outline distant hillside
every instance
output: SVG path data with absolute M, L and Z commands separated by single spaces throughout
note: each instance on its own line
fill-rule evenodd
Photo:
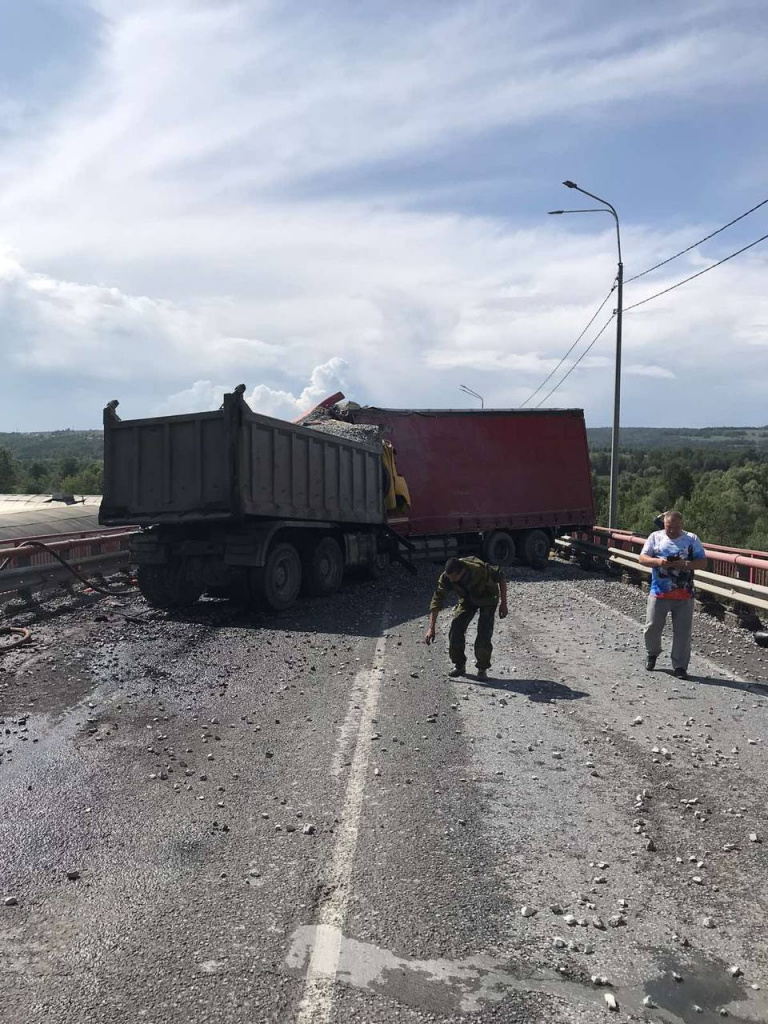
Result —
M 696 448 L 704 447 L 731 450 L 768 449 L 768 426 L 758 427 L 657 428 L 629 427 L 621 429 L 620 440 L 621 448 L 625 450 L 629 448 L 642 450 Z M 611 448 L 611 429 L 607 427 L 587 429 L 589 445 L 592 450 Z
M 21 433 L 0 433 L 0 448 L 7 447 L 16 459 L 23 462 L 37 460 L 41 461 L 65 458 L 74 458 L 88 460 L 100 460 L 103 456 L 103 431 L 94 429 L 89 431 L 79 430 L 64 430 L 49 432 Z
M 642 450 L 694 448 L 706 447 L 729 450 L 768 449 L 768 426 L 760 427 L 655 428 L 627 427 L 621 430 L 621 448 Z M 57 459 L 72 457 L 84 460 L 100 460 L 103 456 L 103 431 L 94 429 L 28 433 L 0 433 L 0 448 L 7 447 L 16 459 L 22 462 Z M 609 449 L 611 441 L 611 430 L 607 427 L 587 429 L 590 448 L 594 450 Z

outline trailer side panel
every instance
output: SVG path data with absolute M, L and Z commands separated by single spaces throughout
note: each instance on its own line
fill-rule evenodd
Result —
M 412 506 L 409 515 L 391 523 L 399 531 L 412 537 L 500 530 L 520 530 L 538 527 L 554 528 L 594 522 L 594 509 L 586 434 L 582 410 L 510 411 L 396 410 L 365 408 L 350 412 L 353 422 L 379 424 L 396 450 L 398 470 L 408 481 Z

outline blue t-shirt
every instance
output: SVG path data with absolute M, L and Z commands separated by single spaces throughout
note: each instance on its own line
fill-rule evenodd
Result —
M 679 538 L 671 539 L 664 529 L 653 533 L 649 536 L 642 550 L 642 554 L 654 557 L 669 558 L 678 554 L 682 562 L 705 558 L 706 554 L 700 539 L 694 534 L 683 531 Z M 671 599 L 684 599 L 693 597 L 693 572 L 689 570 L 675 569 L 674 564 L 663 568 L 653 567 L 650 591 L 655 597 Z

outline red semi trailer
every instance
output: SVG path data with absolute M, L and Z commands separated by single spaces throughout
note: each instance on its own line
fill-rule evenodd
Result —
M 353 423 L 378 425 L 395 449 L 398 473 L 407 481 L 412 503 L 408 512 L 389 513 L 389 525 L 410 543 L 412 555 L 442 557 L 457 553 L 481 553 L 494 564 L 510 564 L 515 558 L 532 567 L 544 567 L 555 536 L 594 522 L 594 507 L 585 423 L 582 410 L 491 410 L 485 411 L 352 408 L 340 414 Z

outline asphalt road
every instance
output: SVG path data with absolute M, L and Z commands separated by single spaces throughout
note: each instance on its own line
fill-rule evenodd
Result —
M 674 680 L 665 655 L 653 675 L 644 671 L 640 645 L 641 591 L 558 563 L 544 573 L 510 570 L 510 618 L 498 624 L 491 681 L 447 679 L 445 612 L 434 649 L 421 643 L 435 569 L 426 567 L 415 581 L 394 570 L 380 584 L 353 583 L 329 602 L 307 602 L 280 617 L 247 616 L 220 602 L 204 602 L 188 615 L 155 614 L 138 599 L 102 599 L 34 622 L 34 643 L 0 659 L 0 1015 L 5 1023 L 363 1022 L 476 1021 L 581 1024 L 605 1019 L 663 1021 L 768 1021 L 768 885 L 768 777 L 763 749 L 768 740 L 768 659 L 746 634 L 697 615 L 693 681 Z

